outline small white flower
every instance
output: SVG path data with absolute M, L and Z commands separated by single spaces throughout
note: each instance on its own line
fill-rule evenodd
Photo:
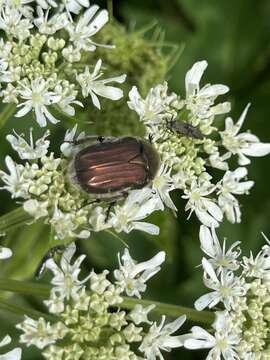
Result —
M 2 8 L 6 7 L 10 9 L 14 9 L 21 13 L 24 17 L 31 19 L 33 15 L 33 10 L 31 6 L 29 6 L 27 5 L 33 1 L 34 0 L 1 0 L 0 3 L 0 8 Z
M 84 50 L 87 51 L 94 51 L 97 45 L 100 45 L 92 41 L 91 37 L 97 33 L 109 20 L 108 11 L 104 9 L 98 12 L 99 6 L 93 4 L 90 8 L 85 11 L 83 15 L 81 15 L 77 23 L 70 22 L 67 27 L 67 31 L 69 32 L 70 40 L 74 45 L 77 50 L 76 51 Z
M 22 41 L 25 39 L 30 36 L 30 30 L 33 26 L 30 21 L 31 20 L 22 18 L 23 14 L 17 9 L 13 8 L 5 7 L 1 9 L 0 16 L 0 29 L 4 30 L 7 34 L 18 39 L 20 40 L 18 41 Z
M 66 27 L 68 25 L 69 21 L 66 13 L 57 13 L 49 18 L 49 9 L 44 13 L 45 12 L 41 9 L 43 8 L 39 6 L 37 8 L 37 16 L 33 21 L 35 25 L 38 29 L 41 34 L 52 35 L 59 30 Z
M 204 60 L 195 63 L 191 69 L 187 72 L 185 80 L 186 94 L 186 104 L 187 108 L 191 111 L 194 117 L 202 118 L 206 118 L 210 117 L 214 115 L 222 114 L 226 113 L 230 111 L 230 103 L 226 102 L 221 104 L 215 105 L 214 104 L 215 99 L 220 95 L 226 94 L 229 90 L 227 86 L 219 84 L 215 85 L 206 84 L 201 90 L 199 85 L 201 78 L 208 65 L 206 61 Z
M 11 134 L 7 135 L 6 139 L 8 140 L 13 148 L 17 152 L 21 159 L 26 159 L 31 160 L 40 158 L 46 155 L 48 151 L 48 148 L 50 144 L 50 141 L 45 139 L 51 134 L 48 130 L 45 132 L 43 136 L 34 143 L 32 133 L 32 129 L 30 129 L 30 144 L 28 144 L 24 137 L 24 134 L 20 135 L 19 135 L 14 131 L 15 136 Z
M 69 92 L 67 91 L 66 93 L 64 85 L 57 84 L 55 88 L 55 93 L 59 95 L 60 97 L 59 101 L 57 102 L 57 106 L 66 114 L 70 116 L 74 116 L 75 114 L 75 110 L 73 106 L 76 105 L 83 107 L 83 105 L 80 101 L 76 100 L 76 97 L 78 92 L 74 90 Z
M 19 93 L 16 87 L 15 87 L 10 83 L 8 83 L 5 89 L 3 89 L 0 93 L 3 97 L 2 101 L 4 102 L 2 103 L 11 103 L 18 104 L 18 95 Z M 2 77 L 0 74 L 0 82 L 2 81 Z M 1 69 L 0 72 L 1 74 Z M 1 62 L 1 59 L 0 61 Z M 1 64 L 0 65 L 1 67 Z M 5 78 L 5 75 L 4 76 Z
M 209 156 L 209 161 L 212 167 L 222 170 L 227 171 L 229 167 L 228 163 L 225 161 L 229 159 L 230 155 L 231 154 L 227 153 L 221 156 L 219 152 L 218 151 L 213 153 Z
M 88 0 L 63 0 L 59 1 L 53 0 L 36 0 L 39 6 L 46 10 L 50 8 L 51 7 L 55 8 L 59 5 L 60 10 L 62 11 L 64 7 L 69 15 L 70 19 L 72 19 L 71 14 L 69 13 L 79 14 L 79 13 L 83 7 L 88 8 L 90 4 Z
M 228 117 L 225 121 L 226 126 L 224 131 L 220 133 L 221 138 L 223 146 L 232 154 L 238 155 L 238 162 L 241 166 L 250 164 L 250 159 L 246 156 L 257 157 L 264 156 L 270 153 L 270 143 L 261 143 L 258 137 L 248 132 L 239 133 L 240 130 L 243 124 L 250 105 L 248 104 L 241 115 L 238 121 L 234 124 L 232 118 Z
M 187 318 L 183 315 L 172 322 L 165 325 L 164 326 L 166 317 L 163 316 L 160 324 L 158 326 L 156 322 L 150 327 L 149 332 L 145 336 L 139 348 L 139 350 L 143 353 L 146 360 L 155 360 L 158 358 L 164 360 L 161 350 L 169 352 L 174 348 L 182 347 L 185 336 L 170 336 L 180 328 Z
M 221 246 L 216 233 L 215 228 L 210 229 L 202 224 L 200 228 L 200 233 L 199 237 L 200 237 L 201 248 L 204 253 L 210 257 L 209 261 L 216 270 L 219 275 L 223 268 L 234 271 L 238 269 L 240 265 L 238 260 L 237 260 L 241 252 L 238 246 L 240 243 L 239 241 L 235 242 L 227 251 L 226 248 L 226 242 L 224 238 L 223 246 Z
M 118 255 L 119 259 L 119 270 L 114 270 L 114 275 L 116 279 L 118 284 L 122 289 L 129 296 L 136 296 L 139 298 L 141 297 L 140 292 L 144 292 L 146 289 L 146 281 L 147 281 L 158 272 L 160 271 L 160 266 L 165 260 L 165 252 L 160 252 L 150 260 L 140 263 L 136 263 L 131 257 L 128 250 L 126 248 L 120 260 L 120 255 Z
M 74 145 L 75 142 L 84 138 L 85 136 L 85 132 L 82 132 L 77 135 L 76 136 L 77 128 L 77 123 L 72 129 L 68 129 L 65 134 L 64 141 L 61 145 L 60 148 L 61 151 L 65 157 L 69 157 L 73 155 L 74 151 L 76 151 L 76 147 Z
M 239 204 L 237 200 L 234 195 L 248 194 L 249 191 L 254 184 L 254 181 L 246 181 L 240 182 L 247 174 L 247 169 L 243 167 L 240 167 L 233 171 L 228 171 L 224 174 L 223 178 L 217 186 L 218 190 L 218 196 L 219 194 L 218 201 L 219 205 L 223 211 L 226 215 L 229 221 L 233 223 L 239 223 L 241 220 L 241 213 Z
M 20 348 L 15 348 L 7 353 L 0 355 L 0 360 L 19 360 L 21 359 L 21 355 L 22 351 Z M 7 345 L 11 342 L 11 340 L 10 336 L 6 335 L 0 342 L 0 347 L 3 347 Z
M 97 95 L 110 99 L 115 101 L 121 99 L 123 96 L 123 91 L 120 89 L 113 86 L 105 85 L 111 82 L 123 83 L 126 79 L 126 75 L 123 75 L 106 79 L 100 80 L 98 79 L 104 74 L 99 70 L 101 69 L 102 61 L 99 59 L 95 66 L 93 73 L 90 74 L 89 67 L 85 67 L 84 73 L 78 74 L 76 78 L 82 89 L 82 93 L 85 98 L 90 94 L 93 104 L 100 110 L 100 103 Z
M 10 249 L 6 247 L 0 246 L 0 260 L 7 259 L 11 257 L 12 256 L 12 252 L 11 249 Z
M 25 201 L 23 205 L 24 210 L 28 213 L 35 218 L 35 220 L 39 219 L 48 215 L 48 201 L 39 201 L 35 199 L 30 199 L 26 201 Z
M 143 189 L 130 191 L 128 196 L 125 201 L 123 205 L 115 206 L 108 223 L 112 225 L 117 232 L 123 231 L 128 233 L 135 229 L 138 230 L 144 231 L 150 234 L 155 235 L 159 235 L 159 228 L 155 225 L 146 222 L 140 221 L 145 218 L 153 212 L 160 209 L 160 199 L 152 195 L 152 190 L 148 188 Z
M 109 221 L 107 221 L 107 215 L 105 210 L 104 212 L 104 207 L 100 206 L 96 206 L 93 210 L 92 208 L 90 219 L 89 217 L 89 223 L 93 231 L 97 232 L 102 231 L 111 227 L 112 225 L 112 219 Z M 123 224 L 119 225 L 121 224 L 118 223 L 119 226 L 123 226 Z M 117 224 L 117 220 L 115 220 L 116 222 Z M 119 232 L 121 231 L 119 228 Z
M 65 60 L 66 60 L 71 63 L 78 62 L 80 61 L 81 57 L 81 53 L 74 48 L 74 46 L 70 45 L 63 48 L 65 49 L 62 50 L 62 54 Z
M 136 304 L 135 306 L 129 314 L 129 316 L 136 325 L 143 323 L 153 324 L 152 323 L 148 318 L 148 314 L 157 306 L 153 304 L 146 307 L 144 307 L 140 304 Z
M 45 300 L 44 303 L 48 308 L 50 313 L 55 314 L 59 314 L 63 312 L 65 308 L 64 300 L 65 300 L 61 293 L 59 295 L 56 291 L 52 291 L 50 295 L 50 296 L 49 300 Z
M 209 227 L 218 227 L 220 222 L 222 221 L 223 215 L 221 210 L 219 206 L 211 199 L 206 196 L 211 195 L 216 189 L 214 185 L 207 181 L 197 182 L 194 180 L 191 184 L 190 188 L 185 190 L 185 194 L 181 197 L 188 200 L 185 209 L 186 211 L 190 210 L 190 216 L 194 210 L 196 215 L 201 222 L 203 224 Z
M 50 7 L 57 7 L 57 2 L 53 0 L 37 0 L 35 1 L 39 4 L 38 5 L 45 9 L 48 9 Z
M 55 227 L 56 237 L 59 239 L 63 239 L 69 237 L 88 238 L 90 235 L 90 231 L 86 230 L 83 230 L 78 233 L 76 231 L 78 227 L 78 225 L 76 222 L 76 215 L 72 213 L 65 213 L 60 210 L 56 205 L 54 211 L 52 218 L 50 220 L 50 224 L 51 224 Z
M 93 271 L 91 272 L 90 277 L 90 281 L 91 285 L 90 286 L 91 290 L 99 294 L 100 295 L 104 293 L 104 292 L 108 287 L 111 284 L 109 280 L 106 278 L 109 273 L 109 271 L 108 270 L 104 270 L 102 273 L 98 274 L 97 274 Z
M 225 308 L 229 310 L 233 304 L 236 297 L 244 296 L 246 292 L 246 288 L 244 284 L 240 280 L 238 277 L 234 276 L 234 273 L 231 271 L 222 270 L 219 275 L 220 279 L 217 276 L 212 265 L 207 259 L 203 258 L 202 260 L 202 264 L 204 271 L 204 282 L 206 286 L 214 291 L 201 296 L 195 303 L 195 307 L 199 312 L 207 307 L 212 308 L 220 302 L 224 304 Z
M 91 5 L 90 4 L 89 0 L 63 0 L 63 2 L 67 11 L 76 14 L 78 14 L 83 7 L 87 8 Z M 51 1 L 53 0 L 49 0 Z
M 184 347 L 191 350 L 198 349 L 211 349 L 206 359 L 209 360 L 238 360 L 240 359 L 236 351 L 236 347 L 240 339 L 236 336 L 228 333 L 228 329 L 224 326 L 216 331 L 214 335 L 211 334 L 202 328 L 197 326 L 191 328 L 192 332 L 188 338 L 184 341 Z
M 129 93 L 129 101 L 127 102 L 130 109 L 136 111 L 140 118 L 145 124 L 150 125 L 158 124 L 162 122 L 166 113 L 166 108 L 169 103 L 173 100 L 171 96 L 167 96 L 167 82 L 150 89 L 145 99 L 142 98 L 138 91 L 137 87 L 133 86 Z
M 51 280 L 52 286 L 53 284 L 52 293 L 56 293 L 64 299 L 65 298 L 69 299 L 74 297 L 78 291 L 82 288 L 84 283 L 90 278 L 90 275 L 83 280 L 79 280 L 78 277 L 81 271 L 80 266 L 82 262 L 86 256 L 84 255 L 79 256 L 72 265 L 71 261 L 73 256 L 74 256 L 76 249 L 75 243 L 71 243 L 65 250 L 61 258 L 60 265 L 59 267 L 52 258 L 48 259 L 45 264 L 46 268 L 52 271 L 54 276 Z
M 152 184 L 152 188 L 160 202 L 160 206 L 159 206 L 161 210 L 164 210 L 164 204 L 168 207 L 175 211 L 177 211 L 177 209 L 172 200 L 170 196 L 170 191 L 174 190 L 175 186 L 173 178 L 171 176 L 171 169 L 167 166 L 164 164 L 162 164 L 159 169 L 159 170 L 154 179 Z
M 28 190 L 29 185 L 25 182 L 24 176 L 22 174 L 24 170 L 24 167 L 15 163 L 10 156 L 6 156 L 5 161 L 7 167 L 10 173 L 10 174 L 5 173 L 4 171 L 0 171 L 0 177 L 2 181 L 7 185 L 2 186 L 1 188 L 6 190 L 10 192 L 12 196 L 12 198 L 16 198 L 20 197 L 25 198 L 25 199 L 29 197 Z
M 20 342 L 25 343 L 27 347 L 34 345 L 40 349 L 42 349 L 48 345 L 55 343 L 58 339 L 62 339 L 67 333 L 67 329 L 63 323 L 59 322 L 52 325 L 50 323 L 46 322 L 44 318 L 40 318 L 36 321 L 32 319 L 25 315 L 25 320 L 21 323 L 15 326 L 24 332 L 20 337 Z
M 269 271 L 270 269 L 270 256 L 269 249 L 263 247 L 261 251 L 260 251 L 254 259 L 254 254 L 250 253 L 250 258 L 246 257 L 243 257 L 243 261 L 242 265 L 244 274 L 248 277 L 252 277 L 261 279 L 265 279 L 264 278 L 268 280 L 270 277 Z
M 17 107 L 23 107 L 14 116 L 21 117 L 25 115 L 32 110 L 35 112 L 36 119 L 38 123 L 41 127 L 45 127 L 47 123 L 47 120 L 54 124 L 59 121 L 48 111 L 47 107 L 60 101 L 61 97 L 54 92 L 48 90 L 49 85 L 47 83 L 43 78 L 38 78 L 30 82 L 32 83 L 27 86 L 21 83 L 21 88 L 19 92 L 21 98 L 27 100 L 17 105 Z

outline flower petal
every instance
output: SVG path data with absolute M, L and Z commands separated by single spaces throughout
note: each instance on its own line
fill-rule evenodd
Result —
M 187 96 L 193 95 L 195 90 L 198 89 L 201 78 L 208 65 L 207 61 L 203 60 L 203 61 L 196 62 L 193 66 L 187 73 L 185 79 L 185 84 Z

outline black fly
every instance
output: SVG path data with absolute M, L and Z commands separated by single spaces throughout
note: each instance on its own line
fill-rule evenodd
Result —
M 196 139 L 201 140 L 203 139 L 203 135 L 198 127 L 192 126 L 192 125 L 180 120 L 168 120 L 167 123 L 167 128 L 173 132 L 177 132 L 176 133 L 184 136 L 189 137 Z

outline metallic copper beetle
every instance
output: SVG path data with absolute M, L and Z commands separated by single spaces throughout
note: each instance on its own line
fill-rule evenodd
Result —
M 150 142 L 136 137 L 105 138 L 99 137 L 98 141 L 87 146 L 80 150 L 75 156 L 72 167 L 72 178 L 83 190 L 97 198 L 107 199 L 116 198 L 121 196 L 130 190 L 143 188 L 155 178 L 160 165 L 160 158 L 158 153 Z
M 112 200 L 122 196 L 132 189 L 140 189 L 146 186 L 155 178 L 160 166 L 160 158 L 158 153 L 151 142 L 151 136 L 148 141 L 135 137 L 127 137 L 113 138 L 94 137 L 95 142 L 93 142 L 93 137 L 86 137 L 76 143 L 85 143 L 92 138 L 92 143 L 85 146 L 76 154 L 73 160 L 71 168 L 71 177 L 80 188 L 86 192 L 93 195 L 95 199 L 107 199 Z M 174 120 L 168 121 L 167 125 L 168 129 L 180 135 L 197 139 L 202 139 L 203 135 L 198 128 L 179 120 Z

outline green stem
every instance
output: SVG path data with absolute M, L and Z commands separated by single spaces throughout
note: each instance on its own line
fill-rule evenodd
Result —
M 0 278 L 0 288 L 2 291 L 6 291 L 25 295 L 33 295 L 40 296 L 45 298 L 49 296 L 50 290 L 50 286 L 46 285 L 38 284 L 34 282 L 21 281 L 17 280 L 8 279 Z
M 205 324 L 209 325 L 213 323 L 214 319 L 214 315 L 212 312 L 204 311 L 198 311 L 194 309 L 186 307 L 159 302 L 150 300 L 146 300 L 130 298 L 125 297 L 123 302 L 121 303 L 121 307 L 128 309 L 133 309 L 136 304 L 140 304 L 144 306 L 148 306 L 153 304 L 157 306 L 152 311 L 162 315 L 166 315 L 171 317 L 176 318 L 182 315 L 186 315 L 188 320 Z
M 14 113 L 16 110 L 16 106 L 14 104 L 10 103 L 6 105 L 5 106 L 3 110 L 0 114 L 0 128 L 2 128 L 9 119 Z
M 113 0 L 107 0 L 107 7 L 109 15 L 109 19 L 111 23 L 113 20 Z
M 31 220 L 33 218 L 28 214 L 26 213 L 22 207 L 16 209 L 9 212 L 10 213 L 5 214 L 0 217 L 0 233 L 4 233 L 10 230 L 12 230 L 16 227 L 23 225 L 27 222 Z
M 134 308 L 136 304 L 140 304 L 144 306 L 148 306 L 152 304 L 156 304 L 156 308 L 153 311 L 159 314 L 166 315 L 171 317 L 176 318 L 182 315 L 186 315 L 188 320 L 201 323 L 207 324 L 211 324 L 214 320 L 214 315 L 212 312 L 204 311 L 197 311 L 194 309 L 189 308 L 150 300 L 146 300 L 130 298 L 125 297 L 123 302 L 120 305 L 122 308 L 130 310 Z M 46 285 L 39 285 L 33 282 L 20 281 L 7 279 L 0 279 L 0 289 L 2 290 L 20 294 L 29 295 L 37 295 L 46 298 L 49 296 L 50 286 Z
M 34 319 L 37 319 L 41 317 L 45 318 L 46 320 L 55 322 L 56 318 L 53 316 L 31 309 L 28 308 L 20 305 L 13 304 L 8 300 L 6 300 L 2 298 L 0 298 L 0 309 L 3 310 L 22 316 L 26 315 Z

